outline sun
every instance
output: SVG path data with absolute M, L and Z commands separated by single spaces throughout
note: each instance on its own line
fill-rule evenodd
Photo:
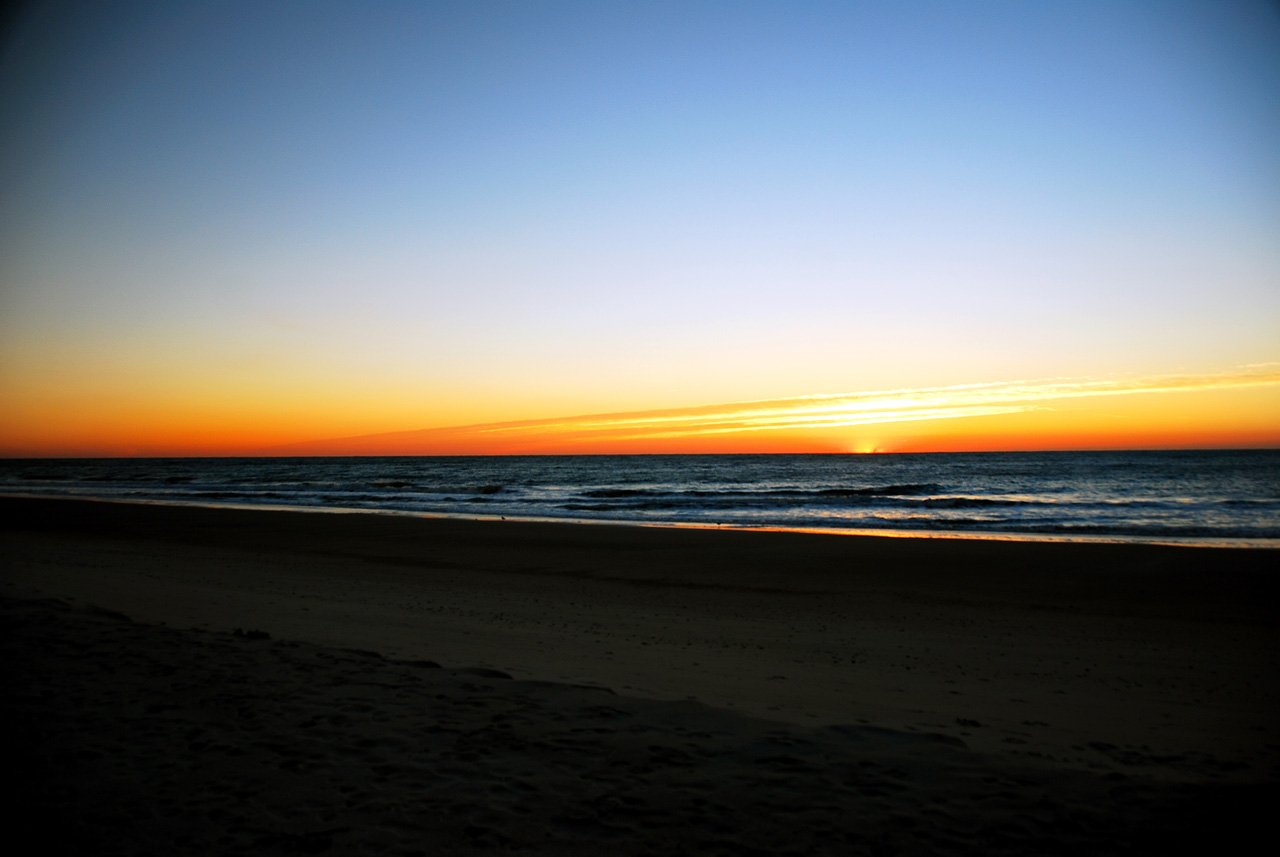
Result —
M 849 447 L 848 452 L 855 454 L 871 454 L 881 452 L 879 442 L 877 438 L 857 438 Z

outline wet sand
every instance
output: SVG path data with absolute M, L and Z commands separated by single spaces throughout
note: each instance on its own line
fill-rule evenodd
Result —
M 15 817 L 53 838 L 107 853 L 492 853 L 1140 853 L 1193 839 L 1225 849 L 1262 824 L 1276 797 L 1280 766 L 1276 554 L 1268 551 L 829 536 L 211 509 L 1 498 L 6 731 L 25 796 Z

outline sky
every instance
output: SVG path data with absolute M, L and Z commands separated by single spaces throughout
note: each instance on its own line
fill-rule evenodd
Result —
M 257 3 L 34 3 L 9 21 L 0 53 L 0 456 L 504 452 L 819 451 L 1280 446 L 1280 10 L 1266 2 L 649 2 Z

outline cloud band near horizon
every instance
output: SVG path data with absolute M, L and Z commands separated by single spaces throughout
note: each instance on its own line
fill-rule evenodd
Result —
M 823 394 L 747 402 L 470 425 L 368 435 L 289 445 L 280 451 L 331 451 L 346 446 L 355 451 L 379 448 L 387 450 L 472 447 L 496 451 L 521 451 L 527 445 L 553 440 L 555 445 L 639 441 L 770 431 L 828 430 L 878 424 L 986 417 L 1054 409 L 1050 402 L 1085 398 L 1179 393 L 1280 385 L 1280 362 L 1248 365 L 1226 372 L 1206 374 L 1174 374 L 1127 378 L 1067 378 L 983 383 L 951 386 Z

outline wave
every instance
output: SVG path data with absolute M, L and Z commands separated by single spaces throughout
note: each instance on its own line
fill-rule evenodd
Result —
M 863 487 L 838 487 L 811 489 L 803 488 L 785 488 L 750 491 L 733 490 L 729 491 L 719 491 L 712 489 L 675 490 L 660 488 L 599 488 L 582 491 L 576 496 L 595 499 L 623 499 L 627 498 L 677 495 L 695 497 L 757 497 L 762 496 L 803 498 L 822 497 L 890 497 L 929 494 L 937 493 L 941 489 L 940 485 L 929 483 L 910 483 Z
M 885 493 L 879 490 L 865 490 L 823 489 L 814 491 L 782 490 L 748 492 L 736 491 L 667 491 L 652 489 L 599 489 L 579 492 L 559 507 L 574 510 L 647 510 L 704 508 L 710 510 L 733 508 L 766 509 L 823 508 L 860 508 L 882 506 L 905 508 L 948 509 L 994 507 L 1029 507 L 1039 505 L 1062 505 L 1043 500 L 974 497 L 970 496 L 936 496 L 916 497 L 906 490 Z M 916 491 L 927 486 L 912 486 Z
M 385 480 L 364 483 L 366 487 L 402 492 L 411 489 L 414 493 L 429 494 L 454 495 L 489 495 L 502 493 L 507 490 L 503 484 L 457 485 L 421 485 L 414 482 L 403 480 Z
M 856 488 L 836 488 L 822 489 L 816 492 L 819 496 L 904 496 L 936 493 L 942 489 L 939 485 L 928 483 L 913 483 L 911 484 L 894 484 L 874 487 Z

